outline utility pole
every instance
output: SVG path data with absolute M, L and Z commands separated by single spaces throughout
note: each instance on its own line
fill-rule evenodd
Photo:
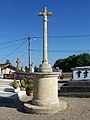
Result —
M 29 73 L 30 71 L 30 62 L 31 64 L 30 58 L 31 60 L 30 53 L 30 36 L 28 36 L 28 61 Z

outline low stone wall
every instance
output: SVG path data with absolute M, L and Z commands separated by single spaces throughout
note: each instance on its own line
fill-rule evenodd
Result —
M 64 74 L 64 79 L 72 79 L 72 72 L 64 72 L 61 74 Z

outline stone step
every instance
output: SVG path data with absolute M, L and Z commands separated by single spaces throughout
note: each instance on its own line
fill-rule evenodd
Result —
M 14 102 L 20 99 L 19 98 L 19 97 L 17 93 L 7 92 L 0 92 L 0 102 Z
M 90 80 L 88 81 L 84 80 L 86 81 L 78 81 L 74 80 L 72 81 L 68 81 L 67 84 L 69 86 L 90 86 Z
M 60 87 L 60 92 L 66 92 L 64 93 L 69 92 L 90 92 L 90 86 L 70 86 L 64 85 Z
M 13 87 L 10 85 L 0 84 L 0 87 Z
M 0 85 L 10 85 L 13 81 L 13 79 L 0 79 Z M 20 84 L 20 80 L 17 80 L 19 84 Z
M 9 92 L 14 92 L 14 88 L 10 86 L 0 86 L 0 91 Z
M 0 79 L 0 102 L 14 102 L 18 100 L 20 99 L 18 98 L 24 97 L 22 96 L 26 95 L 26 91 L 20 91 L 17 93 L 15 93 L 15 91 L 13 87 L 9 85 L 14 81 L 10 79 L 11 80 L 7 79 Z M 19 84 L 20 84 L 20 80 L 17 80 Z
M 12 96 L 17 94 L 18 93 L 6 92 L 1 91 L 3 92 L 1 92 L 0 90 L 0 97 L 12 97 Z
M 4 103 L 8 103 L 6 102 L 10 103 L 11 102 L 15 102 L 24 96 L 26 96 L 26 91 L 21 91 L 17 93 L 12 92 L 14 93 L 10 92 L 0 92 L 0 102 Z
M 66 93 L 62 92 L 64 93 L 58 92 L 58 96 L 73 97 L 90 97 L 90 92 L 68 92 Z
M 58 83 L 66 83 L 70 80 L 58 80 Z
M 10 85 L 12 82 L 13 81 L 0 81 L 0 85 Z

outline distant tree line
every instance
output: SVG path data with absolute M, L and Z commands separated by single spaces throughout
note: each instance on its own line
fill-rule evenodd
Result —
M 71 68 L 83 66 L 90 66 L 90 54 L 88 53 L 82 53 L 84 54 L 75 55 L 75 54 L 66 58 L 62 59 L 58 59 L 53 66 L 53 68 L 57 68 L 57 66 L 60 70 L 61 68 L 63 72 L 71 72 Z M 11 64 L 11 62 L 7 59 L 6 58 L 5 64 Z M 35 66 L 34 70 L 36 71 L 34 72 L 39 72 L 39 68 Z M 30 71 L 28 67 L 26 65 L 25 67 L 25 71 L 28 72 Z
M 25 67 L 25 71 L 28 73 L 30 73 L 30 71 L 28 67 L 26 65 Z M 39 68 L 35 66 L 34 68 L 34 72 L 39 72 Z
M 58 59 L 55 63 L 53 67 L 55 67 L 53 68 L 59 67 L 59 69 L 62 69 L 64 73 L 65 72 L 70 72 L 71 70 L 71 68 L 82 66 L 90 66 L 90 54 L 88 53 L 82 53 L 84 54 L 77 55 L 73 55 L 63 59 Z

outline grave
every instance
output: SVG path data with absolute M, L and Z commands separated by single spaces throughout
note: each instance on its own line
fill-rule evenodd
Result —
M 43 34 L 43 57 L 42 64 L 40 66 L 40 72 L 36 73 L 31 73 L 33 77 L 33 87 L 34 85 L 33 92 L 33 99 L 27 103 L 24 104 L 24 108 L 26 112 L 30 113 L 43 114 L 50 114 L 57 113 L 59 111 L 65 110 L 67 107 L 67 103 L 63 101 L 59 101 L 58 94 L 58 80 L 59 72 L 52 72 L 52 68 L 50 64 L 48 62 L 47 44 L 47 16 L 51 16 L 52 14 L 51 12 L 47 12 L 46 6 L 43 10 L 43 12 L 41 12 L 37 15 L 42 16 L 43 16 L 43 27 L 44 25 L 43 31 L 44 29 Z
M 84 67 L 80 67 L 72 68 L 73 72 L 73 80 L 90 80 L 90 66 L 82 66 Z
M 20 58 L 17 58 L 16 62 L 17 64 L 17 70 L 20 70 L 20 62 L 21 64 Z
M 59 95 L 62 96 L 70 96 L 85 97 L 90 97 L 90 66 L 83 66 L 85 67 L 80 67 L 72 68 L 73 72 L 73 77 L 71 81 L 67 81 L 67 83 L 61 86 L 59 91 Z
M 14 92 L 14 88 L 11 86 L 10 85 L 13 81 L 13 79 L 0 79 L 0 102 L 17 102 L 15 101 L 20 100 L 18 99 L 22 97 L 27 94 L 26 93 L 25 91 L 20 91 L 17 93 Z M 16 81 L 21 82 L 19 80 Z

